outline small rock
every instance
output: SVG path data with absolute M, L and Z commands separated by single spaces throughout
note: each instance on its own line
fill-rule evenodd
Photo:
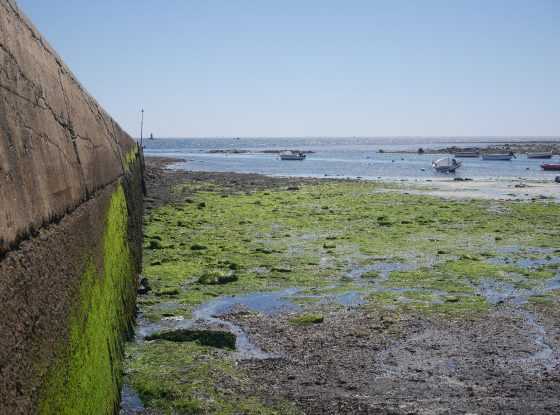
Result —
M 269 248 L 257 248 L 256 247 L 255 252 L 266 254 L 268 255 L 273 253 L 273 250 Z
M 180 330 L 157 333 L 146 337 L 146 341 L 165 340 L 173 342 L 195 342 L 201 345 L 224 349 L 235 350 L 236 346 L 236 335 L 226 331 L 202 330 L 184 330 Z
M 219 271 L 209 271 L 204 274 L 198 279 L 198 283 L 206 285 L 222 285 L 237 281 L 238 279 L 237 275 L 234 272 L 226 273 Z
M 152 239 L 153 240 L 150 240 L 148 245 L 148 249 L 153 250 L 158 249 L 162 249 L 162 245 L 160 241 Z
M 273 266 L 272 271 L 282 273 L 290 273 L 293 271 L 289 268 L 285 267 L 278 266 L 280 267 L 274 267 Z

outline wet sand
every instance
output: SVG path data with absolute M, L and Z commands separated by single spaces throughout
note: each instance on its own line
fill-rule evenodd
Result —
M 382 191 L 393 191 L 404 192 L 412 194 L 430 195 L 438 197 L 456 199 L 477 199 L 519 201 L 552 199 L 560 203 L 560 183 L 555 183 L 552 175 L 550 180 L 510 179 L 482 179 L 464 180 L 444 179 L 435 179 L 428 182 L 422 182 L 416 181 L 409 184 L 401 184 L 395 189 L 385 189 Z

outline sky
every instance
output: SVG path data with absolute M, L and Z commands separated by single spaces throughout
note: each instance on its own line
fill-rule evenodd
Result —
M 455 136 L 560 136 L 560 1 L 556 0 L 240 0 L 168 0 L 161 2 L 142 0 L 19 0 L 19 5 L 68 64 L 84 86 L 132 136 L 140 136 L 139 109 L 145 108 L 145 131 L 159 137 Z

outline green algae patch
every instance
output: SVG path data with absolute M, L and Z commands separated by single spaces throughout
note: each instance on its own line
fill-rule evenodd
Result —
M 175 342 L 195 342 L 203 346 L 207 346 L 224 349 L 235 350 L 236 344 L 236 336 L 229 332 L 224 331 L 202 330 L 191 330 L 184 329 L 166 332 L 158 333 L 146 337 L 146 341 L 159 340 L 163 340 Z
M 442 291 L 449 293 L 470 293 L 474 291 L 471 285 L 460 276 L 455 274 L 443 272 L 436 269 L 428 268 L 423 268 L 419 270 L 409 271 L 397 271 L 391 273 L 388 280 L 384 285 L 385 287 L 398 288 L 415 288 L 428 289 Z
M 153 290 L 141 299 L 141 311 L 148 320 L 157 321 L 171 312 L 162 305 L 176 304 L 172 312 L 187 318 L 196 307 L 215 298 L 296 287 L 301 290 L 289 301 L 305 305 L 307 313 L 289 321 L 321 330 L 322 315 L 314 313 L 327 307 L 321 300 L 350 292 L 363 295 L 367 302 L 362 311 L 422 314 L 437 318 L 463 319 L 483 317 L 492 307 L 479 293 L 481 284 L 488 280 L 530 289 L 553 277 L 556 267 L 529 268 L 516 263 L 530 254 L 516 247 L 547 249 L 560 245 L 560 207 L 556 204 L 503 202 L 482 200 L 445 200 L 428 196 L 381 192 L 379 184 L 363 182 L 328 182 L 300 185 L 297 191 L 271 189 L 266 191 L 234 192 L 212 183 L 200 181 L 186 183 L 175 188 L 176 202 L 152 210 L 146 217 L 145 274 Z M 131 346 L 127 372 L 129 380 L 148 407 L 158 408 L 166 413 L 292 413 L 287 409 L 261 402 L 256 386 L 249 381 L 242 369 L 236 366 L 230 351 L 191 341 L 178 342 L 161 339 Z M 375 270 L 357 274 L 356 269 L 373 266 Z M 171 299 L 156 293 L 174 292 Z M 510 262 L 496 263 L 503 256 Z M 333 308 L 342 307 L 333 301 Z
M 134 168 L 134 165 L 138 162 L 140 155 L 139 150 L 139 146 L 135 145 L 124 155 L 123 160 L 123 166 L 126 173 L 130 173 Z
M 194 342 L 180 343 L 165 341 L 133 345 L 128 348 L 128 359 L 127 378 L 146 406 L 160 409 L 166 414 L 210 414 L 233 415 L 237 414 L 258 415 L 284 415 L 298 414 L 297 410 L 288 403 L 279 401 L 265 403 L 247 391 L 255 389 L 243 371 L 236 367 L 235 361 L 220 350 L 205 347 Z M 236 394 L 223 392 L 232 389 L 243 391 Z
M 428 262 L 434 265 L 408 272 L 393 272 L 384 286 L 399 288 L 425 288 L 453 293 L 472 293 L 481 280 L 490 278 L 531 286 L 537 281 L 553 277 L 554 269 L 527 269 L 509 264 L 491 264 L 490 259 L 498 257 L 500 248 L 515 246 L 552 246 L 560 244 L 560 234 L 551 230 L 551 223 L 560 223 L 559 205 L 538 203 L 517 203 L 477 200 L 461 201 L 418 195 L 379 192 L 380 185 L 366 182 L 330 182 L 300 186 L 297 192 L 277 189 L 226 194 L 224 189 L 214 183 L 196 182 L 176 186 L 175 195 L 189 195 L 172 204 L 152 210 L 146 219 L 145 272 L 155 292 L 180 286 L 179 302 L 192 308 L 219 295 L 230 295 L 295 287 L 320 289 L 340 284 L 355 264 L 366 263 L 373 258 L 402 258 L 402 262 Z M 380 280 L 380 275 L 374 271 L 363 275 L 362 280 Z
M 49 367 L 39 406 L 39 414 L 67 415 L 80 414 L 113 414 L 119 404 L 123 349 L 123 336 L 130 328 L 135 296 L 135 285 L 133 281 L 135 273 L 135 266 L 127 241 L 128 211 L 123 187 L 119 185 L 112 196 L 106 219 L 106 227 L 103 242 L 103 269 L 100 273 L 92 261 L 88 261 L 81 280 L 79 300 L 71 314 L 68 324 L 68 339 L 61 348 L 60 358 Z
M 375 279 L 380 277 L 380 273 L 377 271 L 369 271 L 367 272 L 366 272 L 361 275 L 361 278 L 368 279 Z
M 365 310 L 375 310 L 379 308 L 392 309 L 397 309 L 402 313 L 407 313 L 429 315 L 434 315 L 445 318 L 464 318 L 469 317 L 473 318 L 483 316 L 490 308 L 490 306 L 483 297 L 472 295 L 440 296 L 427 292 L 420 293 L 413 291 L 407 291 L 397 292 L 385 291 L 371 294 L 368 298 L 369 303 L 365 306 Z
M 304 314 L 291 319 L 290 318 L 290 323 L 295 325 L 302 326 L 308 326 L 323 323 L 324 319 L 325 318 L 321 315 L 317 314 Z
M 231 272 L 225 272 L 217 270 L 207 270 L 203 275 L 199 277 L 198 282 L 199 284 L 208 285 L 221 285 L 226 284 L 237 281 L 239 277 L 235 273 Z

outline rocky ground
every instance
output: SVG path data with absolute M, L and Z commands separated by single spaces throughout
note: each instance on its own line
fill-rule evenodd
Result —
M 299 403 L 305 414 L 402 414 L 483 413 L 550 414 L 559 412 L 558 394 L 560 385 L 557 362 L 544 364 L 531 356 L 540 351 L 533 338 L 534 327 L 529 326 L 517 312 L 506 308 L 493 311 L 484 317 L 445 320 L 383 310 L 352 310 L 328 314 L 323 325 L 302 327 L 289 324 L 287 318 L 267 319 L 258 316 L 238 317 L 246 329 L 264 349 L 282 352 L 285 358 L 274 360 L 247 361 L 242 364 L 258 382 L 263 394 L 279 395 Z M 560 339 L 556 321 L 559 316 L 556 312 L 549 316 L 547 338 L 557 346 Z
M 477 199 L 450 200 L 372 183 L 269 178 L 264 176 L 211 173 L 168 172 L 161 168 L 168 161 L 148 159 L 145 274 L 150 290 L 140 297 L 137 341 L 128 347 L 127 380 L 142 402 L 123 413 L 314 414 L 543 414 L 560 413 L 560 300 L 559 246 L 560 207 L 545 197 L 521 202 Z M 235 351 L 219 341 L 230 331 L 238 337 Z

